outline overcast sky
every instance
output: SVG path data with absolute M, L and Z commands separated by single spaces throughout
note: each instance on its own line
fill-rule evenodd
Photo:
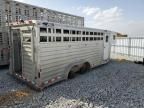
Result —
M 69 13 L 85 17 L 85 26 L 90 27 L 105 29 L 113 30 L 119 32 L 136 35 L 144 35 L 144 0 L 16 0 L 19 1 L 27 3 L 51 9 Z

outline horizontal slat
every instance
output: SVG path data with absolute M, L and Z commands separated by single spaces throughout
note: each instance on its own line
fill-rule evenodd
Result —
M 51 60 L 47 61 L 49 60 L 45 61 L 41 61 L 41 63 L 39 64 L 44 65 L 52 63 L 53 64 L 58 62 L 65 61 L 69 62 L 70 60 L 70 62 L 74 60 L 76 61 L 79 60 L 86 60 L 90 58 L 90 56 L 86 57 L 84 57 L 78 58 L 80 57 L 68 58 L 60 59 L 56 59 L 49 61 Z M 93 56 L 92 54 L 92 58 L 95 58 Z M 99 58 L 101 58 L 100 56 Z M 98 57 L 98 56 L 97 55 L 97 57 Z
M 96 46 L 92 47 L 88 47 L 90 48 L 85 47 L 79 48 L 70 48 L 60 49 L 53 51 L 55 50 L 49 51 L 46 50 L 45 52 L 41 52 L 41 49 L 40 52 L 40 56 L 48 56 L 56 54 L 64 53 L 68 54 L 67 53 L 82 52 L 86 52 L 93 51 L 100 50 L 104 49 L 100 46 Z
M 30 52 L 24 52 L 22 55 L 26 57 L 32 57 L 32 53 Z
M 47 56 L 42 58 L 41 56 L 40 61 L 42 62 L 49 61 L 51 63 L 52 62 L 56 62 L 57 61 L 58 62 L 62 60 L 66 60 L 69 59 L 69 60 L 77 58 L 78 59 L 85 58 L 93 56 L 93 57 L 97 56 L 101 57 L 101 52 L 99 51 L 97 52 L 92 52 L 86 53 L 82 54 L 84 53 L 76 54 L 70 53 L 68 54 L 56 56 L 51 57 Z
M 95 56 L 95 57 L 92 55 L 91 56 L 87 56 L 87 57 L 76 58 L 76 57 L 75 58 L 63 58 L 63 59 L 59 59 L 58 61 L 56 58 L 55 60 L 51 60 L 51 61 L 42 61 L 40 64 L 42 68 L 42 66 L 47 66 L 47 65 L 52 64 L 54 65 L 54 64 L 57 64 L 58 63 L 61 64 L 61 62 L 63 63 L 64 62 L 66 64 L 72 63 L 73 61 L 75 61 L 75 60 L 80 60 L 80 59 L 89 60 L 92 59 L 92 60 L 98 60 L 102 58 L 100 56 Z M 49 66 L 48 67 L 49 67 Z
M 53 68 L 52 72 L 51 70 L 44 69 L 41 71 L 41 75 L 43 76 L 47 76 L 45 75 L 50 76 L 51 76 L 55 74 L 59 74 L 57 73 L 62 72 L 64 73 L 64 68 L 62 67 L 57 68 L 59 69 Z
M 32 56 L 32 48 L 31 43 L 23 43 L 23 49 L 22 47 L 23 54 L 22 52 L 23 62 L 22 60 L 23 65 L 22 66 L 23 70 L 23 74 L 25 74 L 25 76 L 31 80 L 34 76 L 32 75 L 34 75 L 33 72 L 34 74 L 33 69 Z
M 44 64 L 42 65 L 41 63 L 40 67 L 41 65 L 41 69 L 51 68 L 56 67 L 62 65 L 64 66 L 69 64 L 73 62 L 73 59 L 69 60 L 71 59 L 65 59 L 67 60 L 62 60 L 59 62 L 55 62 L 51 63 L 53 62 L 50 63 L 50 62 L 46 64 Z M 86 58 L 84 59 L 89 59 L 90 61 L 90 58 L 92 62 L 93 60 L 94 64 L 93 62 L 94 65 L 96 61 L 97 63 L 97 61 L 101 61 L 102 58 L 98 56 L 94 56 L 96 57 Z
M 30 56 L 24 55 L 23 58 L 25 60 L 32 62 L 32 57 Z
M 30 60 L 23 59 L 23 63 L 28 65 L 32 65 L 32 61 Z
M 63 71 L 56 73 L 51 75 L 46 73 L 46 74 L 41 75 L 41 80 L 44 82 L 48 81 L 48 80 L 58 76 L 62 76 L 63 75 Z
M 23 48 L 30 48 L 31 49 L 32 48 L 31 45 L 23 45 Z
M 31 52 L 33 50 L 30 48 L 23 48 L 23 52 Z
M 80 45 L 88 44 L 89 45 L 94 45 L 96 43 L 103 43 L 103 41 L 90 41 L 80 42 L 82 41 L 78 42 L 77 41 L 75 42 L 50 42 L 42 44 L 40 44 L 40 47 L 46 47 L 57 46 L 62 47 L 68 44 L 70 44 L 74 46 L 75 44 L 75 46 Z
M 24 45 L 31 45 L 31 43 L 22 43 L 24 47 Z
M 29 65 L 25 63 L 25 65 L 23 65 L 23 68 L 32 69 L 33 67 L 32 66 L 34 65 Z
M 59 74 L 63 74 L 64 73 L 64 69 L 66 68 L 62 67 L 58 67 L 60 68 L 56 67 L 55 68 L 49 69 L 43 69 L 41 73 L 41 79 L 44 81 L 48 80 L 49 78 L 53 78 L 54 76 L 58 76 Z M 96 61 L 95 63 L 97 64 L 94 66 L 100 65 L 100 61 Z
M 40 73 L 45 73 L 49 72 L 49 74 L 54 74 L 55 72 L 59 72 L 60 70 L 64 70 L 65 69 L 67 65 L 65 64 L 63 65 L 53 66 L 48 68 L 42 69 L 42 72 Z M 100 64 L 100 60 L 96 61 L 91 61 L 95 63 L 95 65 L 99 65 Z
M 52 46 L 47 46 L 45 45 L 44 47 L 40 46 L 40 50 L 39 48 L 40 52 L 50 52 L 63 50 L 70 49 L 76 49 L 87 48 L 98 47 L 102 47 L 103 46 L 102 42 L 101 44 L 96 44 L 88 45 L 90 44 L 79 45 L 65 44 L 62 46 L 54 46 L 56 45 Z M 70 48 L 68 47 L 71 46 Z
M 23 52 L 23 54 L 21 55 L 26 56 L 32 56 L 32 53 L 30 52 Z
M 59 53 L 53 54 L 54 55 L 42 56 L 41 55 L 40 60 L 49 60 L 59 58 L 63 58 L 67 56 L 69 57 L 70 56 L 79 56 L 83 55 L 87 54 L 85 55 L 93 53 L 97 54 L 101 54 L 102 51 L 98 50 L 92 51 L 94 50 L 87 50 L 83 51 L 81 50 L 79 51 L 72 51 L 74 52 L 70 51 L 67 51 Z
M 24 67 L 23 66 L 23 71 L 28 73 L 31 74 L 32 74 L 32 68 Z
M 51 61 L 44 61 L 40 64 L 41 66 L 51 64 L 55 64 L 59 62 L 65 61 L 66 64 L 71 63 L 74 61 L 79 60 L 81 60 L 78 58 L 69 58 L 71 59 L 58 60 L 60 61 L 56 60 L 49 62 Z M 94 59 L 94 57 L 85 57 L 81 58 L 82 59 L 87 60 L 85 61 L 90 61 L 90 58 Z M 94 60 L 96 60 L 103 59 L 100 57 L 96 57 L 98 58 Z

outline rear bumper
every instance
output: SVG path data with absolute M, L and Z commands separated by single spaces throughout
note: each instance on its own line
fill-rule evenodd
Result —
M 30 87 L 31 88 L 37 91 L 40 91 L 44 88 L 40 86 L 39 86 L 34 82 L 28 80 L 21 75 L 14 73 L 9 75 L 11 75 L 11 76 L 24 83 Z
M 27 85 L 31 88 L 37 91 L 41 91 L 45 88 L 56 83 L 61 81 L 65 79 L 61 77 L 58 77 L 60 78 L 56 77 L 57 80 L 54 81 L 54 79 L 49 80 L 45 82 L 38 82 L 38 83 L 30 81 L 25 78 L 21 75 L 14 73 L 12 73 L 11 76 L 12 76 L 19 80 L 20 81 L 21 81 Z

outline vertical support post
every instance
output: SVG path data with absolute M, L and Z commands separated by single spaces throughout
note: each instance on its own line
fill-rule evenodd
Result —
M 128 51 L 128 55 L 130 58 L 131 52 L 131 38 L 129 38 Z
M 10 22 L 9 15 L 10 3 L 8 6 L 8 10 L 6 14 L 7 16 L 7 30 L 8 38 L 9 44 L 8 42 L 9 50 L 9 64 L 10 62 L 9 67 L 9 73 L 12 74 L 13 72 L 13 65 L 12 67 L 13 63 L 12 56 L 12 38 L 11 40 L 12 36 L 11 38 L 10 24 L 9 25 Z M 11 63 L 12 63 L 12 64 L 11 64 Z

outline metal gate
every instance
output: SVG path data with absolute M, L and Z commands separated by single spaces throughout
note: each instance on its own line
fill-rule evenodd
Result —
M 143 61 L 144 55 L 144 37 L 130 37 L 126 38 L 117 38 L 115 44 L 112 45 L 111 56 L 111 58 L 118 59 L 123 59 L 135 61 Z

